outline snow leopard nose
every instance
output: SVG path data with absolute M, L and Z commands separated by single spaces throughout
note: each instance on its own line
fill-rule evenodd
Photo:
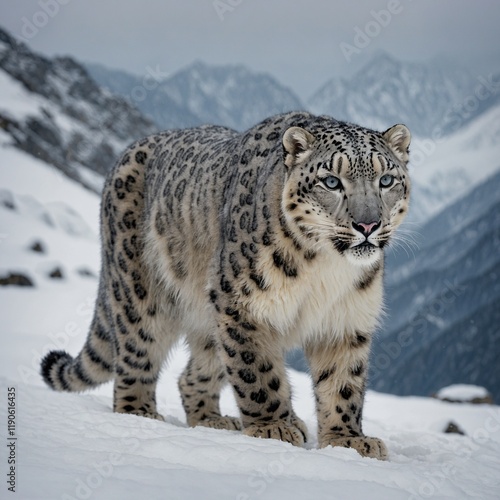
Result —
M 366 237 L 368 237 L 380 227 L 381 223 L 380 220 L 379 222 L 363 223 L 358 223 L 352 222 L 352 225 L 355 230 L 361 233 Z

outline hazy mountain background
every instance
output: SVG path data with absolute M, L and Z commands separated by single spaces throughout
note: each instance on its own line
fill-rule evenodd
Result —
M 308 99 L 308 104 L 313 112 L 329 114 L 343 120 L 355 122 L 364 122 L 367 126 L 377 129 L 383 129 L 392 123 L 402 122 L 408 125 L 415 136 L 422 137 L 430 137 L 439 130 L 441 135 L 447 135 L 473 120 L 492 106 L 500 102 L 499 92 L 486 92 L 483 98 L 474 97 L 481 80 L 470 71 L 456 64 L 439 59 L 426 64 L 400 61 L 382 52 L 375 56 L 349 79 L 333 77 Z M 500 82 L 500 74 L 494 76 L 494 82 Z M 474 102 L 468 106 L 471 96 Z
M 374 347 L 371 384 L 375 389 L 400 394 L 428 395 L 453 382 L 482 384 L 500 401 L 500 376 L 497 360 L 500 353 L 500 292 L 498 283 L 500 244 L 500 147 L 500 77 L 493 72 L 488 79 L 480 79 L 456 65 L 434 62 L 417 64 L 400 61 L 380 52 L 351 78 L 337 78 L 332 67 L 332 80 L 318 83 L 318 90 L 302 100 L 270 74 L 257 73 L 241 65 L 213 66 L 199 61 L 172 75 L 159 79 L 153 69 L 147 78 L 93 64 L 83 64 L 70 57 L 50 58 L 38 55 L 0 29 L 0 118 L 1 168 L 15 170 L 18 150 L 51 166 L 84 187 L 99 193 L 104 175 L 128 143 L 155 130 L 215 123 L 243 130 L 267 116 L 284 111 L 306 109 L 383 130 L 397 122 L 405 122 L 414 133 L 412 152 L 413 201 L 409 220 L 387 257 L 387 317 Z M 22 197 L 7 186 L 0 186 L 2 207 L 16 206 L 28 217 L 42 217 L 54 225 L 62 222 L 68 233 L 88 234 L 84 205 L 46 208 Z M 296 368 L 306 368 L 299 354 L 289 358 Z M 2 272 L 10 271 L 3 263 Z

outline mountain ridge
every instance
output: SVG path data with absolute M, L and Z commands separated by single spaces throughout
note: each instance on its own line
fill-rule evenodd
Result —
M 490 107 L 500 102 L 500 85 L 488 80 L 486 76 L 475 76 L 467 70 L 451 64 L 445 65 L 433 60 L 428 63 L 406 62 L 400 61 L 382 51 L 365 64 L 350 78 L 334 77 L 322 85 L 307 101 L 308 106 L 313 112 L 329 114 L 339 119 L 354 122 L 364 122 L 370 127 L 383 130 L 397 123 L 405 123 L 416 137 L 432 137 L 448 135 L 478 116 Z M 500 75 L 491 74 L 491 78 L 498 82 Z M 478 94 L 479 87 L 482 93 Z
M 304 106 L 292 91 L 280 83 L 270 74 L 252 71 L 241 64 L 209 65 L 201 61 L 195 61 L 172 75 L 156 83 L 136 105 L 162 128 L 180 128 L 210 123 L 226 126 L 240 131 L 248 128 L 271 115 L 288 111 L 304 109 Z M 87 67 L 91 75 L 102 85 L 111 91 L 130 98 L 133 88 L 141 85 L 141 77 L 135 76 L 121 70 L 112 70 L 96 64 L 87 63 Z

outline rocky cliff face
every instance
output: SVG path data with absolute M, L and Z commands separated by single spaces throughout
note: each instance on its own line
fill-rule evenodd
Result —
M 104 174 L 115 162 L 120 152 L 128 143 L 155 130 L 154 124 L 123 99 L 115 96 L 99 87 L 80 64 L 68 57 L 49 59 L 33 53 L 23 44 L 19 43 L 5 31 L 0 30 L 0 81 L 3 97 L 0 106 L 0 127 L 4 132 L 4 140 L 58 168 L 70 177 L 92 189 L 98 190 L 98 180 L 92 173 Z

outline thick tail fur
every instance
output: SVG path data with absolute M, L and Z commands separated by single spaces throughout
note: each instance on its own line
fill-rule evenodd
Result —
M 90 332 L 83 348 L 76 358 L 64 351 L 50 351 L 41 361 L 41 374 L 45 382 L 53 389 L 59 391 L 78 392 L 87 390 L 109 381 L 115 377 L 114 361 L 116 348 L 113 340 L 98 319 L 94 318 Z

